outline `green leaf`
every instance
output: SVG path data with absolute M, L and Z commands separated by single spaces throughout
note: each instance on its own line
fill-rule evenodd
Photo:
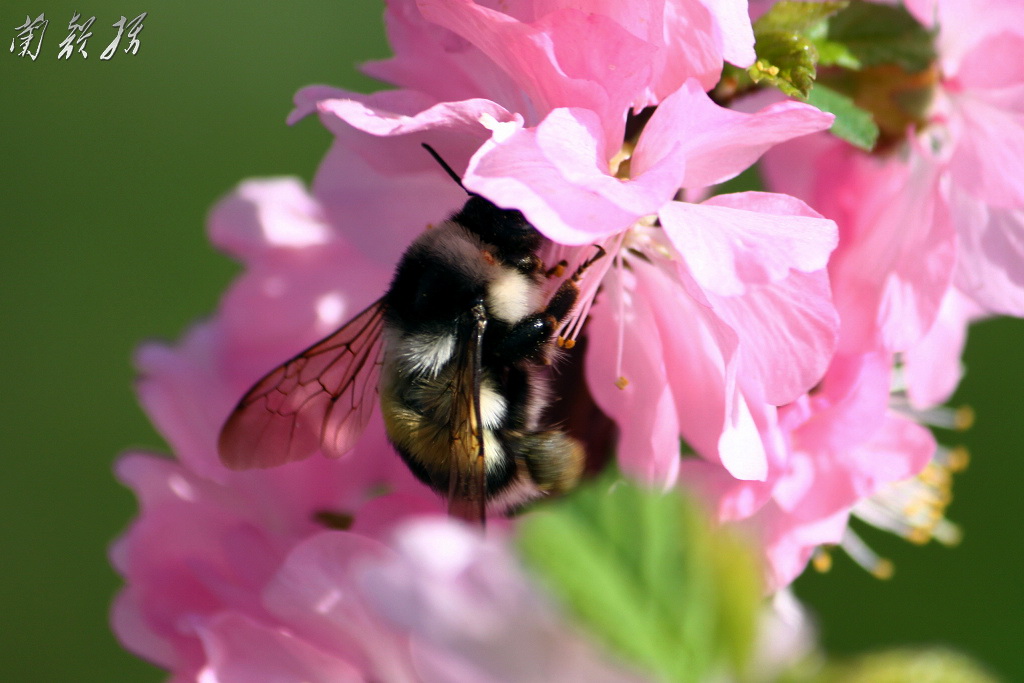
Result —
M 936 58 L 934 46 L 934 33 L 918 23 L 903 7 L 856 1 L 830 19 L 828 25 L 827 40 L 845 46 L 848 52 L 864 67 L 886 64 L 895 64 L 910 72 L 922 71 L 930 66 Z
M 864 66 L 855 53 L 845 44 L 822 38 L 812 40 L 818 52 L 819 58 L 817 63 L 821 66 L 836 66 L 851 70 L 859 70 Z
M 870 113 L 856 105 L 852 99 L 820 83 L 816 83 L 805 101 L 824 111 L 834 114 L 836 118 L 831 129 L 832 134 L 866 151 L 872 150 L 879 135 L 879 129 Z
M 593 635 L 623 657 L 670 681 L 702 681 L 722 671 L 741 671 L 750 653 L 760 595 L 759 575 L 747 551 L 718 531 L 713 536 L 693 507 L 676 493 L 647 492 L 625 481 L 606 477 L 561 500 L 539 509 L 520 522 L 519 545 L 525 561 L 561 602 Z

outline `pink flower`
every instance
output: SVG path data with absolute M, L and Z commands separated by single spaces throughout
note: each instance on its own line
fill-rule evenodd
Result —
M 928 331 L 951 284 L 956 254 L 956 234 L 949 220 L 948 206 L 939 190 L 940 176 L 919 158 L 908 163 L 866 155 L 838 139 L 822 136 L 806 141 L 796 141 L 772 150 L 766 157 L 766 175 L 772 188 L 806 199 L 815 209 L 836 220 L 840 230 L 839 245 L 829 267 L 836 304 L 842 318 L 840 349 L 847 353 L 868 352 L 879 347 L 892 351 L 906 350 Z M 802 177 L 790 173 L 786 169 L 789 164 L 803 164 Z
M 672 200 L 680 187 L 700 188 L 736 175 L 773 143 L 826 127 L 832 119 L 810 107 L 789 102 L 749 116 L 713 105 L 696 82 L 691 81 L 660 103 L 629 156 L 603 146 L 600 116 L 583 109 L 556 109 L 534 129 L 514 122 L 494 124 L 495 134 L 472 159 L 464 179 L 466 186 L 503 205 L 518 207 L 539 230 L 561 245 L 601 243 L 609 254 L 597 269 L 611 272 L 603 280 L 608 297 L 594 305 L 590 321 L 587 377 L 596 402 L 621 426 L 620 461 L 628 473 L 664 486 L 675 482 L 679 465 L 678 442 L 680 435 L 702 456 L 722 464 L 738 479 L 762 479 L 766 474 L 765 451 L 755 413 L 792 401 L 818 381 L 833 350 L 835 319 L 823 270 L 835 241 L 834 227 L 800 202 L 784 196 L 753 193 L 715 197 L 697 205 Z M 628 156 L 631 178 L 618 178 L 610 170 Z M 588 274 L 583 285 L 592 297 L 601 281 L 600 273 Z M 577 262 L 590 253 L 585 249 L 556 252 Z
M 850 514 L 918 542 L 934 537 L 945 542 L 956 540 L 957 532 L 941 515 L 949 496 L 950 472 L 959 468 L 959 455 L 937 445 L 920 423 L 953 427 L 959 415 L 935 406 L 947 399 L 961 377 L 960 359 L 968 323 L 986 312 L 1016 312 L 1024 266 L 1014 243 L 1020 237 L 1017 160 L 1011 158 L 1024 127 L 1012 93 L 1020 82 L 1017 63 L 1019 9 L 1004 2 L 979 7 L 944 1 L 908 5 L 920 18 L 957 28 L 940 32 L 938 43 L 942 72 L 935 98 L 919 131 L 871 156 L 826 136 L 812 136 L 776 147 L 766 155 L 766 176 L 772 188 L 799 196 L 839 224 L 839 245 L 828 268 L 841 321 L 839 351 L 820 389 L 779 416 L 787 440 L 771 476 L 752 491 L 726 485 L 715 496 L 721 515 L 744 520 L 763 540 L 774 583 L 782 585 L 800 572 L 819 544 L 839 544 L 865 566 L 882 575 L 891 569 L 846 527 Z
M 980 4 L 956 0 L 937 0 L 907 5 L 924 23 L 937 22 L 938 76 L 933 100 L 917 130 L 893 150 L 870 157 L 834 143 L 802 140 L 768 155 L 768 180 L 773 188 L 798 195 L 824 214 L 837 220 L 843 233 L 835 267 L 859 268 L 875 262 L 873 280 L 858 284 L 858 294 L 877 301 L 870 318 L 850 325 L 876 331 L 890 350 L 904 350 L 928 331 L 950 286 L 954 286 L 989 312 L 1024 316 L 1024 195 L 1019 178 L 1024 176 L 1024 102 L 1018 94 L 1024 85 L 1024 71 L 1018 67 L 1024 54 L 1024 6 L 996 0 Z M 815 170 L 810 184 L 791 178 L 786 165 L 798 159 Z M 843 295 L 837 290 L 837 303 L 841 308 Z M 847 335 L 847 343 L 857 343 L 853 335 Z M 876 261 L 886 251 L 889 257 Z
M 519 2 L 507 14 L 467 0 L 389 1 L 386 19 L 396 57 L 366 65 L 367 74 L 403 88 L 367 96 L 318 85 L 300 90 L 291 122 L 316 111 L 337 139 L 314 180 L 313 191 L 328 216 L 362 252 L 394 262 L 403 246 L 426 224 L 442 220 L 462 204 L 462 195 L 422 151 L 421 142 L 431 144 L 460 174 L 474 151 L 491 135 L 480 123 L 481 117 L 500 122 L 521 121 L 532 127 L 556 107 L 583 107 L 600 116 L 605 147 L 621 145 L 628 109 L 658 102 L 693 76 L 707 89 L 715 84 L 724 58 L 743 65 L 753 61 L 753 34 L 741 2 L 702 3 L 696 0 L 646 0 L 640 4 Z M 397 236 L 383 247 L 374 238 L 380 229 Z
M 450 520 L 413 521 L 421 515 L 442 515 L 441 500 L 414 479 L 386 441 L 379 417 L 373 419 L 355 448 L 338 461 L 315 457 L 274 469 L 232 472 L 217 462 L 216 445 L 218 429 L 239 395 L 266 368 L 334 327 L 380 292 L 388 272 L 345 243 L 296 180 L 247 181 L 215 208 L 209 221 L 212 240 L 244 261 L 247 270 L 230 289 L 214 318 L 192 329 L 178 348 L 149 343 L 138 352 L 140 398 L 180 459 L 133 452 L 120 459 L 117 474 L 139 497 L 140 515 L 111 550 L 112 562 L 128 583 L 113 605 L 114 630 L 127 648 L 174 673 L 178 679 L 251 682 L 289 680 L 533 680 L 579 674 L 595 680 L 640 680 L 606 658 L 568 623 L 526 579 L 505 547 L 500 524 L 490 526 L 490 540 Z
M 868 552 L 848 530 L 848 517 L 868 500 L 884 494 L 887 488 L 914 477 L 933 459 L 937 446 L 929 431 L 895 408 L 899 403 L 889 395 L 893 360 L 883 353 L 836 357 L 818 390 L 779 410 L 778 422 L 781 438 L 770 453 L 768 477 L 758 482 L 738 482 L 709 463 L 693 460 L 684 463 L 681 480 L 711 503 L 721 521 L 737 523 L 761 541 L 769 589 L 783 587 L 797 577 L 820 545 L 841 544 L 869 569 L 884 574 L 883 563 Z M 923 495 L 918 506 L 928 505 Z
M 596 68 L 637 36 L 610 39 L 622 26 L 601 14 L 587 15 L 595 24 L 573 46 L 593 44 L 598 60 L 569 62 L 559 50 L 577 9 L 513 17 L 466 2 L 421 3 L 422 16 L 408 5 L 392 4 L 394 32 L 438 60 L 432 72 L 439 73 L 446 59 L 478 59 L 481 50 L 530 102 L 510 97 L 507 79 L 486 80 L 489 87 L 502 83 L 500 102 L 523 108 L 515 113 L 488 100 L 472 99 L 429 105 L 429 98 L 407 90 L 362 97 L 316 87 L 299 94 L 296 116 L 316 110 L 338 139 L 313 185 L 331 217 L 344 226 L 370 202 L 358 195 L 369 178 L 378 196 L 403 187 L 409 170 L 431 163 L 418 145 L 429 141 L 457 169 L 465 168 L 472 147 L 491 137 L 470 160 L 463 180 L 467 187 L 504 206 L 516 206 L 555 243 L 575 245 L 601 241 L 611 254 L 599 268 L 606 269 L 628 248 L 675 253 L 673 301 L 696 299 L 698 316 L 708 316 L 712 339 L 699 341 L 696 359 L 707 359 L 678 379 L 676 390 L 688 396 L 687 383 L 716 377 L 707 408 L 713 419 L 697 424 L 696 409 L 681 400 L 682 428 L 660 420 L 657 455 L 635 451 L 625 458 L 631 472 L 664 484 L 674 481 L 677 462 L 670 440 L 688 432 L 708 457 L 719 459 L 721 447 L 736 476 L 756 478 L 764 475 L 763 453 L 743 392 L 756 402 L 791 400 L 816 382 L 826 366 L 834 338 L 834 318 L 822 269 L 834 243 L 830 226 L 798 202 L 756 193 L 694 205 L 671 201 L 680 187 L 701 188 L 738 174 L 774 143 L 827 127 L 831 118 L 806 105 L 788 103 L 748 116 L 712 104 L 694 79 L 663 100 L 630 159 L 633 179 L 625 182 L 608 173 L 622 142 L 627 107 L 654 72 L 634 69 L 627 75 Z M 427 17 L 474 43 L 436 54 L 405 29 Z M 432 188 L 447 182 L 447 190 L 413 208 L 422 218 L 407 216 L 404 230 L 436 219 L 445 200 L 449 211 L 457 207 L 456 188 L 435 170 Z M 385 63 L 396 83 L 433 89 L 419 66 L 404 58 L 401 45 L 397 59 Z M 603 353 L 600 394 L 621 377 L 622 345 Z M 617 388 L 601 405 L 624 425 L 638 424 L 647 404 L 619 415 L 624 396 Z M 446 97 L 495 96 L 495 92 L 482 87 L 446 93 Z M 591 253 L 563 251 L 552 256 L 579 263 Z M 586 285 L 592 295 L 602 277 L 595 272 Z M 749 371 L 756 375 L 742 391 L 738 379 Z M 626 322 L 608 322 L 613 340 Z M 353 170 L 361 176 L 353 191 L 346 188 Z M 585 317 L 590 299 L 584 298 L 577 319 Z M 665 230 L 639 224 L 657 218 Z M 374 225 L 395 226 L 387 214 Z M 665 354 L 674 354 L 681 340 L 671 342 Z M 633 390 L 651 396 L 642 384 Z M 423 39 L 437 40 L 436 30 Z M 412 187 L 429 187 L 417 179 Z
M 137 453 L 121 457 L 117 474 L 140 498 L 140 515 L 111 550 L 112 562 L 128 583 L 113 605 L 113 628 L 126 647 L 172 672 L 177 680 L 258 682 L 288 680 L 359 681 L 453 680 L 471 670 L 476 679 L 508 680 L 512 663 L 523 676 L 556 677 L 571 670 L 602 680 L 636 680 L 609 662 L 530 585 L 502 544 L 499 524 L 489 541 L 449 520 L 407 521 L 423 514 L 441 514 L 440 500 L 415 480 L 385 441 L 380 419 L 373 420 L 356 447 L 338 462 L 318 457 L 267 470 L 231 472 L 218 463 L 215 448 L 220 425 L 240 393 L 266 368 L 336 325 L 379 293 L 388 272 L 345 243 L 296 180 L 247 181 L 212 211 L 210 238 L 246 263 L 246 271 L 230 289 L 214 318 L 193 328 L 179 347 L 150 344 L 139 350 L 140 394 L 146 409 L 180 459 Z M 488 651 L 477 646 L 481 623 L 501 632 Z M 508 644 L 530 645 L 509 662 Z

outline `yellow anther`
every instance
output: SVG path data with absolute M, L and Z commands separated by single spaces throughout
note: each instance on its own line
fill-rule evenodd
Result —
M 886 580 L 891 579 L 894 573 L 894 565 L 890 560 L 884 559 L 880 559 L 877 563 L 871 570 L 872 575 L 881 580 Z
M 963 446 L 957 446 L 951 449 L 948 457 L 947 466 L 951 472 L 956 473 L 965 470 L 969 464 L 970 460 L 970 454 L 967 448 Z
M 954 428 L 959 431 L 964 431 L 969 429 L 973 426 L 975 419 L 975 413 L 972 407 L 968 405 L 963 405 L 956 409 L 954 420 Z
M 811 561 L 813 568 L 820 573 L 826 573 L 830 571 L 832 567 L 832 557 L 827 551 L 822 548 L 815 549 L 815 551 Z

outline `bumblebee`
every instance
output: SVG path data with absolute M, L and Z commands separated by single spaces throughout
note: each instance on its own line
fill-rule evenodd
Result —
M 270 467 L 306 457 L 317 449 L 337 458 L 352 447 L 363 430 L 378 393 L 388 438 L 415 476 L 447 499 L 451 515 L 483 524 L 487 511 L 502 512 L 535 498 L 567 490 L 577 482 L 584 465 L 583 445 L 562 431 L 542 428 L 543 413 L 551 398 L 545 366 L 553 361 L 555 334 L 571 313 L 579 294 L 578 282 L 585 269 L 604 252 L 585 262 L 544 301 L 547 277 L 565 267 L 546 270 L 537 254 L 545 240 L 518 210 L 502 208 L 472 192 L 464 206 L 447 220 L 417 237 L 403 254 L 386 294 L 335 332 L 268 373 L 242 398 L 220 432 L 220 459 L 231 469 Z M 461 187 L 460 177 L 430 148 L 424 146 Z

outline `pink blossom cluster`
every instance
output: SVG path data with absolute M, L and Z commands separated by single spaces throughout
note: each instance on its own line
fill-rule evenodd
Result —
M 138 393 L 145 409 L 178 457 L 174 460 L 147 453 L 128 453 L 117 463 L 117 476 L 139 496 L 141 514 L 111 550 L 113 565 L 128 581 L 113 607 L 113 628 L 126 647 L 174 673 L 174 680 L 252 683 L 260 681 L 534 681 L 583 675 L 589 680 L 632 681 L 641 679 L 605 656 L 552 606 L 510 554 L 499 524 L 490 525 L 488 539 L 445 517 L 442 502 L 415 479 L 386 442 L 379 414 L 341 464 L 317 456 L 277 469 L 232 472 L 219 463 L 215 445 L 221 424 L 237 398 L 267 365 L 338 326 L 385 287 L 390 271 L 352 249 L 324 219 L 317 204 L 294 179 L 247 181 L 214 209 L 209 223 L 212 242 L 244 263 L 247 271 L 228 291 L 216 316 L 193 327 L 177 347 L 149 343 L 138 351 Z
M 586 337 L 585 378 L 594 402 L 618 425 L 617 464 L 625 474 L 657 488 L 684 486 L 707 500 L 720 521 L 747 528 L 763 553 L 769 591 L 789 584 L 821 544 L 856 546 L 847 529 L 851 513 L 904 533 L 941 522 L 907 520 L 905 502 L 919 499 L 917 474 L 945 455 L 921 421 L 960 381 L 959 357 L 968 321 L 986 313 L 1024 314 L 1022 55 L 1024 10 L 1005 0 L 980 13 L 964 0 L 907 2 L 920 21 L 937 27 L 941 77 L 929 120 L 886 155 L 867 155 L 825 134 L 834 117 L 793 100 L 731 110 L 708 97 L 725 62 L 744 67 L 755 60 L 747 3 L 736 0 L 520 0 L 388 0 L 385 18 L 394 57 L 366 65 L 365 72 L 396 87 L 369 96 L 316 85 L 299 91 L 292 120 L 316 113 L 335 139 L 308 192 L 292 179 L 248 181 L 214 210 L 210 239 L 246 265 L 213 318 L 194 327 L 178 346 L 146 345 L 138 354 L 140 399 L 178 458 L 127 454 L 117 473 L 139 496 L 142 513 L 112 551 L 115 565 L 128 581 L 113 610 L 115 630 L 128 647 L 188 680 L 518 680 L 555 679 L 572 670 L 590 679 L 629 680 L 633 675 L 604 660 L 545 604 L 497 539 L 482 541 L 450 522 L 417 520 L 444 508 L 392 452 L 375 417 L 352 452 L 336 462 L 318 456 L 273 470 L 230 472 L 217 461 L 217 433 L 238 397 L 263 373 L 330 332 L 382 294 L 401 251 L 426 225 L 446 219 L 467 197 L 420 147 L 427 142 L 462 176 L 465 187 L 502 206 L 518 208 L 551 242 L 543 256 L 579 264 L 599 245 L 608 253 L 585 275 L 582 300 L 564 335 Z M 765 154 L 766 191 L 711 195 L 710 188 L 741 173 Z M 537 660 L 506 662 L 488 638 L 535 639 Z
M 813 456 L 789 485 L 793 494 L 772 517 L 778 553 L 788 553 L 798 537 L 806 555 L 811 543 L 844 534 L 848 507 L 835 507 L 832 522 L 821 516 L 796 536 L 787 530 L 793 514 L 807 514 L 807 497 L 823 501 L 827 492 L 848 489 L 847 504 L 860 502 L 853 512 L 917 541 L 929 535 L 954 541 L 957 532 L 939 516 L 948 492 L 948 471 L 959 466 L 959 454 L 934 445 L 931 435 L 916 423 L 929 420 L 949 428 L 964 416 L 934 408 L 950 397 L 961 377 L 960 359 L 969 322 L 990 314 L 1024 315 L 1024 72 L 1024 5 L 1003 1 L 926 0 L 904 4 L 921 23 L 935 30 L 938 59 L 932 70 L 934 92 L 921 120 L 907 123 L 905 134 L 882 153 L 868 154 L 827 135 L 814 135 L 780 145 L 767 153 L 761 170 L 770 188 L 797 196 L 838 223 L 839 244 L 828 266 L 834 301 L 841 321 L 837 352 L 818 392 L 784 410 L 797 448 Z M 790 555 L 795 562 L 779 575 L 783 581 L 796 575 L 804 566 L 799 555 Z M 883 484 L 923 471 L 924 476 L 887 486 Z M 924 505 L 931 509 L 923 517 L 909 510 Z

